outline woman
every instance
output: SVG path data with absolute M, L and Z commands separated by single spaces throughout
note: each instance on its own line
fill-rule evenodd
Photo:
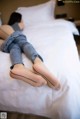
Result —
M 12 64 L 10 72 L 10 76 L 14 78 L 22 80 L 32 85 L 33 86 L 40 86 L 48 84 L 51 88 L 53 88 L 57 90 L 60 89 L 60 83 L 57 78 L 53 75 L 51 73 L 44 64 L 43 61 L 42 57 L 38 54 L 34 48 L 27 40 L 26 36 L 21 33 L 21 32 L 24 28 L 24 24 L 22 19 L 22 15 L 20 13 L 14 12 L 13 12 L 10 17 L 8 24 L 9 25 L 2 25 L 0 28 L 0 37 L 4 39 L 6 41 L 1 45 L 1 49 L 3 52 L 10 53 L 10 56 Z M 25 67 L 23 62 L 22 59 L 22 52 L 32 61 L 33 65 L 33 71 L 32 71 Z

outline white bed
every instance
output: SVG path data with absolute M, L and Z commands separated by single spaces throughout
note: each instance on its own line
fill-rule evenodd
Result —
M 46 65 L 50 70 L 61 82 L 66 80 L 67 81 L 64 88 L 62 90 L 56 91 L 50 88 L 46 85 L 47 86 L 37 87 L 33 87 L 30 85 L 21 81 L 14 79 L 12 79 L 9 75 L 9 74 L 11 63 L 9 55 L 10 54 L 4 53 L 0 51 L 0 110 L 13 111 L 15 111 L 25 113 L 30 113 L 38 115 L 42 115 L 48 117 L 52 119 L 80 119 L 80 63 L 77 49 L 75 41 L 73 37 L 73 34 L 78 34 L 78 32 L 74 24 L 68 21 L 61 19 L 56 20 L 51 18 L 45 21 L 45 19 L 38 22 L 36 21 L 29 23 L 27 19 L 25 17 L 25 13 L 22 12 L 26 10 L 26 8 L 20 8 L 16 11 L 23 13 L 23 18 L 25 22 L 25 28 L 23 32 L 27 37 L 28 41 L 32 43 L 33 45 L 43 58 Z M 23 53 L 23 61 L 26 67 L 27 67 L 31 69 L 32 68 L 32 64 Z M 42 6 L 50 4 L 49 5 L 54 1 L 50 1 L 46 3 Z M 31 8 L 27 8 L 27 10 L 31 10 Z M 37 6 L 37 9 L 41 7 Z M 32 7 L 35 8 L 35 7 L 36 6 Z

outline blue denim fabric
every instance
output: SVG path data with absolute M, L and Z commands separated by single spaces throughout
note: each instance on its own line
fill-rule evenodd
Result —
M 22 52 L 34 63 L 35 58 L 38 57 L 43 61 L 42 57 L 38 54 L 34 48 L 27 40 L 26 36 L 21 33 L 22 32 L 17 31 L 15 32 L 2 44 L 1 49 L 3 52 L 10 53 L 10 57 L 12 62 L 12 65 L 18 64 L 22 63 L 21 64 L 23 63 L 22 58 Z

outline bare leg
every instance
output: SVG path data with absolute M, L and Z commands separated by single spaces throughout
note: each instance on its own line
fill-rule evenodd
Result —
M 33 72 L 26 68 L 25 68 L 23 64 L 17 64 L 13 66 L 15 67 L 10 71 L 10 76 L 13 78 L 15 78 L 23 81 L 32 85 L 32 86 L 36 86 L 34 87 L 45 85 L 47 83 L 45 79 L 41 76 L 37 74 L 33 73 Z
M 48 85 L 52 88 L 57 90 L 60 89 L 60 83 L 56 77 L 50 72 L 41 60 L 37 57 L 34 61 L 34 63 L 33 67 L 34 71 L 35 71 L 44 77 L 47 81 Z

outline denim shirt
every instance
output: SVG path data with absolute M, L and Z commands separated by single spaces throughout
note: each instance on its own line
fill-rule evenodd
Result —
M 19 31 L 16 31 L 10 35 L 1 46 L 0 49 L 0 50 L 4 52 L 9 53 L 8 48 L 10 44 L 11 46 L 11 43 L 15 40 L 17 40 L 15 39 L 19 36 L 22 36 L 27 37 L 24 35 Z

